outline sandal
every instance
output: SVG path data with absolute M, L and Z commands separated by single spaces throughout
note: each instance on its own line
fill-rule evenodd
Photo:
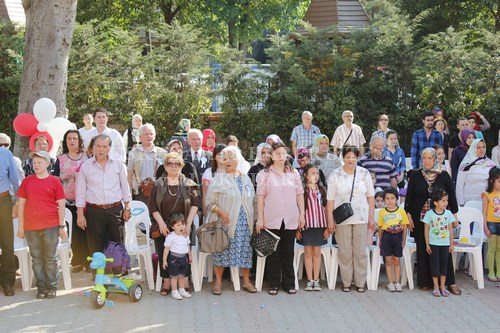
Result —
M 450 292 L 455 295 L 461 295 L 462 293 L 461 289 L 456 285 L 455 284 L 453 285 L 448 286 L 448 288 L 449 292 Z
M 344 286 L 343 288 L 342 286 L 342 291 L 345 292 L 350 292 L 351 291 L 351 287 L 350 286 L 348 287 Z
M 496 276 L 492 277 L 491 278 L 488 274 L 487 280 L 491 282 L 497 282 L 499 281 L 498 278 L 494 277 Z
M 434 295 L 432 296 L 439 297 L 441 296 L 441 291 L 440 293 L 439 289 L 434 289 L 432 293 Z
M 297 292 L 297 290 L 293 288 L 291 289 L 290 289 L 286 292 L 290 295 L 295 295 Z
M 364 293 L 366 291 L 364 287 L 357 287 L 357 292 L 360 293 Z
M 441 296 L 446 297 L 448 297 L 450 294 L 448 290 L 444 289 L 442 290 L 441 291 Z
M 270 288 L 268 292 L 269 294 L 270 295 L 274 296 L 278 295 L 278 288 L 274 287 L 272 288 Z
M 253 284 L 247 284 L 249 285 L 244 285 L 242 286 L 244 290 L 248 292 L 249 293 L 257 293 L 258 291 L 255 286 L 251 285 Z
M 170 289 L 164 288 L 163 287 L 160 291 L 160 295 L 163 296 L 168 296 L 170 293 Z
M 222 293 L 221 286 L 214 286 L 212 293 L 213 295 L 220 296 Z

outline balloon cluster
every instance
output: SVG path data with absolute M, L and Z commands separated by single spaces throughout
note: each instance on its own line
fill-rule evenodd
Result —
M 53 148 L 57 149 L 66 131 L 73 127 L 71 122 L 67 119 L 63 117 L 59 117 L 55 118 L 56 112 L 56 105 L 50 98 L 41 98 L 34 103 L 33 110 L 33 114 L 25 113 L 19 114 L 14 120 L 13 125 L 15 132 L 21 136 L 30 137 L 29 146 L 31 151 L 35 151 L 34 143 L 36 138 L 43 136 L 47 139 L 49 152 L 51 152 Z M 56 143 L 56 147 L 54 147 L 54 142 Z

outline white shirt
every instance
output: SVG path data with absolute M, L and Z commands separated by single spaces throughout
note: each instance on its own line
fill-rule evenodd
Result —
M 190 240 L 189 237 L 186 237 L 182 235 L 178 235 L 174 232 L 170 232 L 166 237 L 165 239 L 164 246 L 169 248 L 171 253 L 172 252 L 180 254 L 187 254 L 189 249 Z
M 100 134 L 106 134 L 111 138 L 112 142 L 111 148 L 109 154 L 110 158 L 124 162 L 126 161 L 126 153 L 123 145 L 123 141 L 122 137 L 119 132 L 113 129 L 107 127 L 102 133 L 98 133 L 97 129 L 95 128 L 91 130 L 85 135 L 84 140 L 84 145 L 86 149 L 87 149 L 92 138 Z
M 345 145 L 352 145 L 361 148 L 366 141 L 363 135 L 362 129 L 356 124 L 352 124 L 351 130 L 344 124 L 336 129 L 332 138 L 331 142 L 331 146 L 341 149 Z M 352 128 L 352 134 L 349 138 L 350 133 Z M 345 140 L 349 137 L 348 141 Z
M 89 128 L 88 130 L 84 127 L 83 127 L 79 129 L 78 130 L 82 138 L 86 138 L 85 137 L 89 131 L 93 130 L 94 129 L 96 128 L 92 126 L 90 130 Z

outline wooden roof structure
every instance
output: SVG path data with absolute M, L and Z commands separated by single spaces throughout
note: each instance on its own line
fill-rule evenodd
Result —
M 3 21 L 13 22 L 17 23 L 21 25 L 25 25 L 26 21 L 25 13 L 22 4 L 22 0 L 0 0 L 0 20 Z
M 358 0 L 311 0 L 310 5 L 303 19 L 302 20 L 319 29 L 326 29 L 334 27 L 338 32 L 350 32 L 353 28 L 361 29 L 370 26 L 370 21 L 364 9 Z M 307 31 L 302 27 L 295 32 L 301 34 L 307 34 Z

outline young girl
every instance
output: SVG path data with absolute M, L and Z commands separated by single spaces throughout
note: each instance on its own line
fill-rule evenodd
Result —
M 481 194 L 483 203 L 484 231 L 488 238 L 488 247 L 487 260 L 489 268 L 488 280 L 492 282 L 500 282 L 500 168 L 497 166 L 490 169 L 487 185 L 487 190 Z M 496 275 L 495 272 L 495 262 L 496 264 Z
M 405 184 L 406 162 L 405 155 L 403 149 L 399 145 L 397 132 L 390 130 L 386 133 L 387 143 L 383 155 L 388 156 L 392 159 L 397 172 L 398 172 L 397 182 L 398 184 L 398 188 L 403 188 Z
M 186 222 L 183 214 L 176 213 L 171 215 L 168 222 L 172 230 L 165 238 L 163 260 L 163 268 L 168 269 L 172 291 L 171 296 L 177 300 L 181 300 L 184 298 L 189 298 L 192 296 L 184 289 L 184 277 L 187 276 L 188 270 L 188 264 L 192 260 L 189 237 L 182 235 L 186 226 Z
M 384 191 L 379 191 L 377 192 L 376 192 L 374 197 L 375 201 L 375 207 L 376 209 L 380 208 L 384 208 L 385 207 L 384 196 Z
M 424 229 L 424 234 L 426 246 L 426 250 L 430 256 L 430 265 L 433 284 L 433 290 L 432 294 L 437 297 L 441 296 L 445 297 L 449 296 L 449 292 L 445 289 L 446 271 L 447 273 L 448 253 L 453 253 L 453 230 L 452 223 L 456 220 L 450 210 L 445 209 L 448 205 L 448 194 L 443 189 L 435 188 L 432 193 L 431 199 L 434 207 L 426 213 L 422 221 L 425 224 Z
M 393 188 L 387 188 L 383 193 L 385 203 L 386 207 L 380 210 L 378 220 L 379 232 L 379 246 L 381 250 L 381 254 L 385 259 L 386 271 L 389 282 L 388 287 L 389 292 L 402 292 L 402 287 L 400 281 L 400 259 L 403 254 L 403 250 L 406 240 L 407 227 L 409 223 L 407 215 L 405 210 L 397 205 L 398 197 L 398 191 Z
M 326 199 L 326 191 L 319 181 L 319 171 L 318 167 L 311 164 L 306 164 L 303 169 L 304 182 L 305 228 L 297 230 L 296 237 L 304 246 L 304 262 L 308 281 L 304 291 L 322 291 L 319 282 L 319 277 L 321 262 L 321 246 L 330 235 L 327 226 L 327 222 L 325 213 Z

